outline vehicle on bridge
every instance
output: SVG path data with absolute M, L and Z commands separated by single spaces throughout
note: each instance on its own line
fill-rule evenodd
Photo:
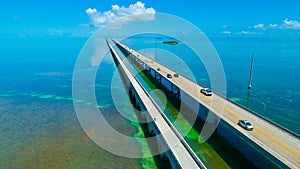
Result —
M 168 79 L 169 78 L 172 78 L 172 75 L 171 74 L 167 74 Z
M 249 121 L 245 120 L 239 120 L 238 124 L 242 127 L 245 128 L 245 129 L 250 131 L 253 130 L 253 126 Z
M 212 96 L 212 92 L 211 89 L 207 88 L 203 88 L 199 91 L 202 93 L 207 96 Z

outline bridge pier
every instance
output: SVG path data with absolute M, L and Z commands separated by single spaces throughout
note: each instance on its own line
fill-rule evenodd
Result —
M 158 81 L 161 85 L 162 76 L 154 70 L 155 74 L 155 80 L 159 80 Z
M 172 83 L 171 82 L 171 87 L 170 92 L 171 94 L 178 98 L 180 98 L 180 90 L 177 86 Z
M 147 64 L 145 68 L 149 73 L 151 70 L 151 69 Z

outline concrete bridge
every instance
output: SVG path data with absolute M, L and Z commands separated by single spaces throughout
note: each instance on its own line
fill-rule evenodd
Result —
M 235 129 L 244 135 L 284 164 L 291 168 L 300 168 L 300 136 L 266 119 L 258 114 L 239 105 L 222 96 L 217 93 L 213 92 L 212 96 L 205 96 L 198 90 L 205 87 L 181 75 L 177 76 L 173 76 L 178 73 L 172 70 L 140 53 L 117 41 L 113 40 L 116 45 L 123 51 L 126 52 L 139 67 L 155 72 L 155 79 L 160 80 L 163 78 L 168 80 L 172 84 L 171 88 L 171 92 L 175 93 L 179 97 L 180 92 L 183 92 L 210 110 Z M 254 126 L 254 131 L 248 131 L 238 125 L 237 124 L 239 119 L 248 119 Z M 171 78 L 167 77 L 169 73 L 173 77 Z

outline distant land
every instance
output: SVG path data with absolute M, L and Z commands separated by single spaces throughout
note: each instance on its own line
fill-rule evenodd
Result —
M 180 42 L 174 41 L 165 41 L 162 43 L 167 44 L 175 45 L 179 43 Z

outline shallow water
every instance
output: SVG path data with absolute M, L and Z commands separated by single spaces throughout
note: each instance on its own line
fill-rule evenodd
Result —
M 104 150 L 91 141 L 83 131 L 78 121 L 73 106 L 73 101 L 88 107 L 94 105 L 82 99 L 72 100 L 72 72 L 78 54 L 86 39 L 13 39 L 1 44 L 2 52 L 0 66 L 0 161 L 0 168 L 100 168 L 155 168 L 156 164 L 153 158 L 141 159 L 132 159 L 116 156 Z M 288 39 L 214 38 L 211 39 L 217 50 L 223 63 L 227 79 L 227 97 L 234 101 L 248 107 L 273 121 L 290 129 L 299 134 L 300 130 L 299 122 L 300 100 L 299 78 L 297 78 L 300 71 L 299 50 L 299 39 Z M 114 105 L 111 95 L 111 78 L 116 69 L 112 62 L 104 62 L 96 80 L 95 91 L 98 101 L 97 107 L 101 109 L 115 128 L 119 128 L 122 133 L 135 137 L 143 137 L 144 133 L 139 125 L 120 116 Z M 209 79 L 204 68 L 192 60 L 187 59 L 187 63 L 195 73 L 197 81 L 209 86 Z M 249 101 L 247 102 L 248 93 L 247 89 L 251 55 L 254 50 L 255 58 L 253 80 Z M 155 48 L 155 40 L 137 38 L 136 42 L 147 42 L 150 48 Z M 178 55 L 178 47 L 165 47 L 160 43 L 159 48 L 165 48 Z M 131 38 L 129 45 L 139 50 L 146 45 L 136 45 Z M 182 47 L 182 58 L 188 57 L 191 53 Z M 135 116 L 133 111 L 126 108 L 126 112 Z M 140 143 L 141 147 L 148 147 L 144 143 Z M 121 85 L 116 88 L 123 90 Z M 149 54 L 151 50 L 144 50 Z M 193 139 L 193 134 L 188 135 Z
M 73 66 L 79 50 L 83 44 L 83 39 L 76 40 L 72 39 L 65 39 L 60 41 L 56 39 L 52 47 L 56 50 L 48 53 L 49 48 L 38 43 L 48 44 L 53 40 L 37 41 L 20 40 L 20 51 L 11 50 L 7 47 L 5 52 L 6 56 L 12 56 L 26 60 L 25 62 L 15 61 L 8 59 L 1 63 L 0 86 L 0 168 L 156 168 L 156 164 L 153 158 L 133 159 L 118 156 L 108 152 L 97 145 L 89 138 L 83 130 L 80 125 L 73 105 L 73 101 L 81 104 L 85 107 L 95 106 L 81 99 L 75 100 L 72 97 L 72 76 Z M 110 93 L 105 93 L 111 89 L 110 81 L 106 81 L 105 77 L 100 78 L 108 83 L 102 83 L 102 81 L 96 83 L 96 91 L 104 94 L 99 100 L 97 107 L 101 108 L 103 115 L 107 117 L 112 126 L 128 136 L 143 135 L 141 128 L 136 124 L 131 124 L 130 121 L 120 117 L 120 115 L 113 105 Z M 104 72 L 105 76 L 110 77 L 115 70 L 114 64 L 105 64 L 111 69 L 108 75 Z M 68 42 L 72 44 L 71 50 L 67 49 L 61 45 Z M 39 47 L 36 52 L 35 47 Z M 56 56 L 60 54 L 60 59 Z M 141 144 L 136 146 L 146 146 Z

